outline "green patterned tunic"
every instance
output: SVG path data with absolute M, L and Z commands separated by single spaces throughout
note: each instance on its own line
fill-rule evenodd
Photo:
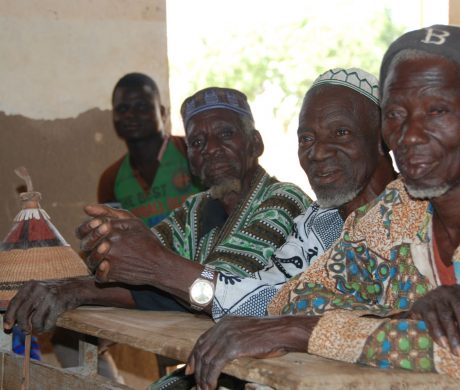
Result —
M 217 270 L 230 272 L 237 275 L 248 276 L 265 266 L 276 248 L 283 244 L 291 229 L 295 217 L 307 209 L 311 201 L 295 184 L 279 182 L 259 167 L 252 182 L 250 190 L 246 197 L 232 213 L 222 226 L 213 227 L 208 231 L 203 231 L 202 222 L 209 210 L 207 206 L 212 200 L 208 192 L 202 192 L 188 198 L 182 206 L 172 212 L 170 216 L 151 229 L 164 245 L 185 258 L 204 264 L 212 264 Z

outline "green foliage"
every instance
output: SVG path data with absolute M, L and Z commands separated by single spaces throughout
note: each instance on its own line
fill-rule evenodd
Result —
M 245 92 L 252 103 L 260 95 L 270 92 L 270 96 L 274 96 L 280 100 L 272 103 L 275 116 L 281 121 L 284 129 L 297 114 L 300 102 L 314 79 L 322 72 L 335 67 L 360 67 L 378 76 L 381 59 L 388 45 L 404 31 L 404 27 L 394 25 L 389 10 L 383 12 L 369 17 L 367 23 L 346 23 L 345 17 L 340 26 L 327 24 L 304 18 L 294 23 L 276 25 L 276 21 L 264 29 L 252 29 L 227 36 L 218 35 L 204 38 L 201 52 L 196 55 L 186 67 L 195 76 L 190 86 L 190 94 L 197 90 L 211 85 L 232 87 Z

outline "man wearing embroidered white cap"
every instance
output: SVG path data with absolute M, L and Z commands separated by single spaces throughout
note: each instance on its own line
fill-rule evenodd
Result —
M 265 316 L 267 305 L 282 285 L 292 277 L 308 268 L 313 261 L 332 245 L 340 235 L 345 218 L 356 208 L 374 199 L 395 176 L 389 155 L 382 145 L 380 135 L 380 117 L 378 80 L 372 75 L 360 69 L 354 68 L 347 69 L 337 68 L 326 71 L 316 79 L 306 95 L 300 112 L 298 133 L 299 145 L 299 160 L 317 197 L 316 201 L 303 213 L 296 218 L 293 230 L 283 246 L 277 250 L 266 267 L 256 273 L 254 278 L 243 278 L 221 272 L 217 280 L 212 313 L 216 321 L 229 314 L 244 316 Z

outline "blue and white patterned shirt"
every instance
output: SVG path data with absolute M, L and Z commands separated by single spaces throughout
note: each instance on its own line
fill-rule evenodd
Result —
M 274 253 L 266 267 L 255 273 L 253 278 L 237 276 L 228 273 L 220 272 L 218 276 L 212 310 L 213 319 L 217 321 L 226 315 L 247 316 L 265 316 L 267 306 L 282 285 L 292 277 L 306 270 L 315 259 L 329 248 L 339 238 L 344 222 L 336 208 L 323 209 L 314 201 L 306 211 L 295 218 L 292 232 L 287 238 L 285 243 Z

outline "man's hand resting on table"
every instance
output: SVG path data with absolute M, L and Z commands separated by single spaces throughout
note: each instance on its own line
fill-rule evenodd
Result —
M 24 284 L 10 303 L 4 317 L 4 329 L 9 330 L 17 323 L 20 328 L 28 333 L 32 330 L 39 333 L 49 331 L 55 327 L 57 319 L 61 314 L 84 304 L 97 305 L 106 305 L 122 307 L 135 307 L 129 290 L 113 285 L 103 286 L 94 282 L 94 278 L 83 277 L 81 278 L 66 279 L 59 281 L 31 281 Z M 81 235 L 85 232 L 92 232 L 92 225 L 100 226 L 101 221 L 120 221 L 133 217 L 128 211 L 117 210 L 104 206 L 86 206 L 85 211 L 94 218 L 81 225 L 77 234 Z M 88 243 L 84 242 L 81 246 L 85 247 Z
M 10 330 L 16 322 L 20 328 L 26 332 L 31 332 L 33 330 L 39 333 L 49 331 L 53 329 L 60 314 L 66 311 L 80 306 L 84 298 L 84 294 L 79 287 L 89 281 L 82 278 L 76 278 L 59 281 L 50 281 L 46 282 L 32 281 L 25 284 L 11 301 L 5 314 L 4 319 L 4 326 L 5 330 Z
M 424 296 L 415 302 L 409 312 L 405 313 L 404 316 L 409 318 L 423 320 L 427 325 L 431 336 L 435 342 L 445 348 L 450 349 L 453 354 L 460 356 L 460 285 L 454 285 L 450 286 L 440 286 L 429 292 Z
M 318 321 L 318 317 L 290 316 L 282 316 L 278 317 L 265 317 L 261 318 L 243 317 L 226 317 L 215 325 L 198 339 L 188 359 L 186 374 L 194 373 L 198 390 L 211 390 L 216 388 L 219 375 L 227 363 L 234 359 L 243 357 L 266 358 L 280 356 L 289 352 L 306 352 L 311 332 Z

